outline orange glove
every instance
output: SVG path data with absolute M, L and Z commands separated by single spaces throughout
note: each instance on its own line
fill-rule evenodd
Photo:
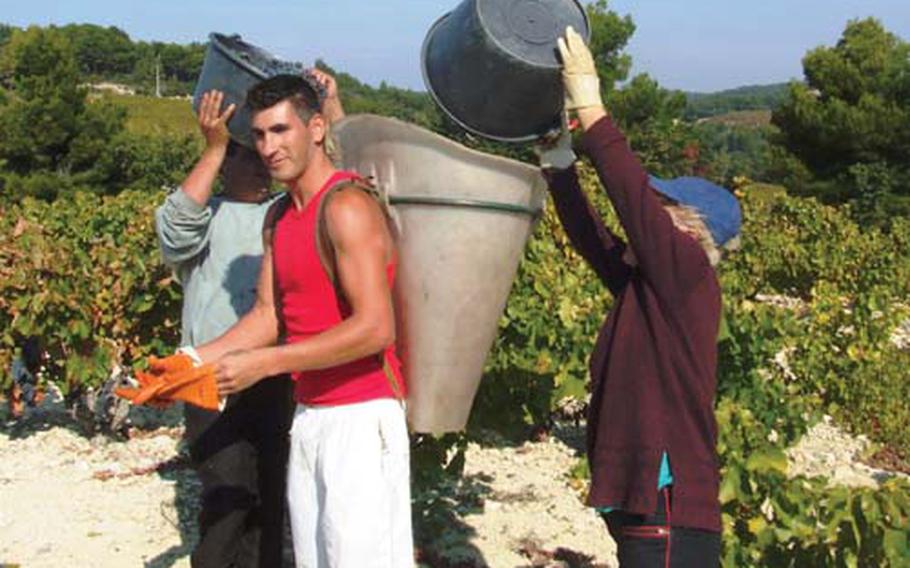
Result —
M 215 376 L 215 367 L 211 363 L 178 373 L 165 375 L 166 385 L 157 392 L 156 397 L 171 400 L 180 400 L 207 410 L 219 410 L 220 403 Z
M 157 395 L 166 384 L 167 380 L 165 375 L 155 375 L 138 371 L 135 374 L 136 378 L 139 383 L 139 387 L 125 387 L 115 388 L 114 393 L 118 396 L 130 400 L 134 405 L 145 404 L 159 408 L 164 408 L 173 402 L 159 399 Z
M 188 355 L 181 352 L 177 353 L 168 357 L 160 358 L 151 355 L 148 360 L 149 368 L 152 373 L 157 375 L 184 371 L 194 368 L 195 364 L 192 358 Z

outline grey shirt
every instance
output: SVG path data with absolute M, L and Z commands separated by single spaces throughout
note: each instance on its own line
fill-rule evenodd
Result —
M 254 304 L 263 251 L 262 242 L 262 228 L 267 209 L 281 194 L 274 194 L 261 203 L 240 202 L 218 197 L 211 198 L 207 205 L 200 205 L 191 199 L 181 188 L 169 195 L 164 203 L 156 212 L 156 228 L 164 261 L 172 267 L 183 288 L 184 295 L 182 313 L 182 345 L 199 345 L 217 338 L 239 320 Z

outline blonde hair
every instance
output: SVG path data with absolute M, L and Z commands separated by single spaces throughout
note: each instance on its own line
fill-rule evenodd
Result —
M 698 210 L 692 207 L 668 201 L 665 200 L 665 208 L 670 214 L 675 226 L 683 230 L 688 229 L 697 240 L 702 247 L 708 257 L 711 266 L 716 266 L 719 262 L 721 258 L 721 252 L 708 229 L 703 217 Z

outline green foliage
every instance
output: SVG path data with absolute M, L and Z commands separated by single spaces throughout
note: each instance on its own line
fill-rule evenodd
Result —
M 488 376 L 482 383 L 478 396 L 478 410 L 472 419 L 477 426 L 494 427 L 513 435 L 534 426 L 545 426 L 548 422 L 550 412 L 557 402 L 566 397 L 584 399 L 586 394 L 588 356 L 602 320 L 610 305 L 608 294 L 597 278 L 571 246 L 560 224 L 552 203 L 548 203 L 541 220 L 529 244 L 511 293 L 487 367 Z M 594 171 L 586 167 L 581 173 L 588 189 L 596 187 Z M 604 193 L 590 191 L 591 198 L 607 213 Z M 613 217 L 612 226 L 619 230 Z M 509 412 L 501 411 L 508 406 Z
M 826 410 L 857 431 L 866 433 L 902 453 L 910 446 L 910 415 L 903 402 L 910 393 L 903 370 L 910 364 L 910 353 L 896 349 L 889 340 L 892 332 L 908 315 L 903 303 L 910 293 L 910 224 L 904 219 L 896 220 L 890 233 L 856 224 L 849 209 L 840 210 L 809 200 L 745 188 L 746 223 L 742 237 L 742 248 L 723 265 L 722 279 L 732 327 L 764 317 L 766 323 L 758 328 L 753 323 L 745 329 L 751 349 L 764 342 L 774 341 L 756 357 L 743 363 L 734 377 L 768 359 L 769 352 L 788 348 L 793 383 L 788 386 L 786 393 L 818 398 Z M 769 312 L 769 307 L 755 303 L 758 294 L 785 295 L 803 300 L 803 307 L 795 311 Z
M 664 89 L 653 79 L 645 74 L 634 77 L 626 86 L 609 93 L 604 102 L 627 136 L 631 145 L 648 171 L 658 176 L 671 177 L 682 175 L 701 175 L 705 173 L 697 137 L 691 124 L 683 121 L 682 117 L 685 107 L 685 97 L 681 92 Z
M 79 190 L 113 194 L 128 188 L 155 190 L 175 185 L 190 168 L 198 152 L 198 141 L 185 132 L 191 128 L 196 131 L 188 101 L 119 97 L 87 98 L 80 80 L 73 49 L 62 30 L 54 28 L 30 28 L 15 33 L 0 57 L 0 64 L 13 88 L 10 95 L 0 107 L 0 193 L 10 202 L 29 195 L 48 200 Z M 69 29 L 96 32 L 99 27 Z M 128 115 L 133 131 L 125 131 Z
M 612 89 L 614 84 L 625 80 L 631 68 L 631 57 L 623 51 L 635 30 L 635 25 L 629 15 L 622 17 L 609 9 L 607 0 L 598 0 L 588 4 L 586 8 L 591 34 L 590 47 L 601 82 L 601 88 L 608 92 Z
M 726 186 L 731 187 L 734 183 L 734 179 L 744 177 L 750 179 L 770 179 L 768 172 L 770 166 L 772 149 L 769 138 L 773 129 L 766 127 L 757 127 L 727 124 L 716 122 L 699 122 L 694 127 L 694 133 L 698 140 L 698 144 L 707 162 L 707 169 L 706 173 Z
M 187 135 L 167 134 L 141 135 L 127 132 L 119 135 L 95 165 L 95 183 L 92 190 L 109 194 L 115 194 L 125 189 L 132 189 L 146 191 L 156 191 L 176 187 L 192 168 L 200 153 L 200 143 L 198 138 Z
M 688 120 L 716 116 L 736 111 L 759 110 L 773 110 L 786 98 L 788 83 L 776 83 L 778 84 L 746 86 L 710 93 L 686 93 L 687 105 L 685 115 Z
M 0 54 L 0 69 L 12 88 L 9 95 L 0 107 L 0 177 L 3 181 L 3 193 L 9 199 L 17 199 L 25 195 L 52 199 L 62 191 L 99 181 L 95 167 L 111 146 L 113 140 L 123 130 L 125 111 L 107 103 L 87 104 L 85 91 L 80 85 L 80 78 L 73 50 L 66 37 L 57 30 L 32 27 L 15 33 Z
M 830 202 L 840 202 L 859 199 L 876 210 L 869 221 L 885 217 L 884 213 L 893 202 L 888 196 L 910 197 L 910 64 L 910 45 L 885 29 L 876 19 L 852 20 L 835 47 L 820 47 L 808 53 L 803 62 L 806 82 L 791 84 L 787 99 L 774 113 L 773 121 L 781 130 L 780 143 L 813 174 L 813 182 L 792 186 L 798 191 L 819 196 Z M 880 187 L 870 189 L 870 183 Z
M 725 399 L 720 402 L 716 413 L 720 432 L 719 451 L 722 461 L 720 496 L 724 533 L 722 558 L 724 566 L 773 566 L 790 567 L 813 566 L 903 566 L 907 557 L 910 513 L 909 484 L 891 480 L 877 490 L 827 486 L 823 479 L 788 478 L 786 456 L 748 406 Z
M 38 169 L 58 169 L 64 165 L 69 145 L 77 132 L 80 119 L 85 109 L 84 100 L 85 94 L 79 85 L 78 71 L 72 49 L 63 37 L 52 31 L 34 27 L 15 32 L 0 56 L 0 71 L 11 86 L 13 95 L 0 110 L 0 158 L 7 160 L 7 167 L 20 174 Z
M 658 83 L 647 74 L 641 74 L 633 78 L 627 86 L 611 94 L 606 103 L 611 112 L 617 117 L 624 128 L 629 129 L 653 120 L 673 120 L 681 117 L 685 107 L 685 95 L 678 91 L 669 91 L 660 87 Z
M 128 132 L 139 135 L 167 135 L 198 136 L 199 128 L 189 99 L 155 97 L 138 95 L 123 95 L 105 94 L 100 98 L 125 109 L 127 114 L 125 127 Z
M 157 42 L 137 42 L 134 47 L 136 55 L 136 64 L 131 74 L 123 78 L 126 83 L 136 88 L 140 93 L 155 94 L 156 69 L 158 69 L 162 83 L 162 94 L 170 96 L 192 94 L 195 82 L 202 68 L 207 44 L 193 43 L 185 45 Z
M 0 344 L 0 384 L 7 384 L 11 353 L 25 337 L 38 336 L 51 354 L 49 376 L 67 392 L 73 387 L 97 385 L 107 377 L 113 360 L 130 364 L 151 353 L 159 353 L 176 342 L 178 331 L 179 297 L 169 272 L 161 263 L 153 228 L 153 211 L 164 195 L 127 191 L 114 198 L 79 192 L 51 203 L 25 198 L 20 204 L 6 207 L 0 216 Z
M 132 41 L 128 35 L 118 28 L 111 26 L 107 28 L 92 24 L 69 24 L 58 29 L 67 38 L 74 49 L 81 73 L 85 76 L 94 77 L 107 77 L 131 73 L 137 61 L 137 53 Z

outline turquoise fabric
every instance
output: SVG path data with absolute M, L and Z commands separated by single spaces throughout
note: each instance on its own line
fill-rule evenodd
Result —
M 659 473 L 658 482 L 658 491 L 673 484 L 673 477 L 670 468 L 668 453 L 664 452 L 662 456 Z
M 659 491 L 673 484 L 673 477 L 670 467 L 668 454 L 667 452 L 663 452 L 659 470 L 657 490 Z M 596 509 L 598 513 L 603 514 L 609 513 L 617 509 L 617 507 L 601 507 Z

